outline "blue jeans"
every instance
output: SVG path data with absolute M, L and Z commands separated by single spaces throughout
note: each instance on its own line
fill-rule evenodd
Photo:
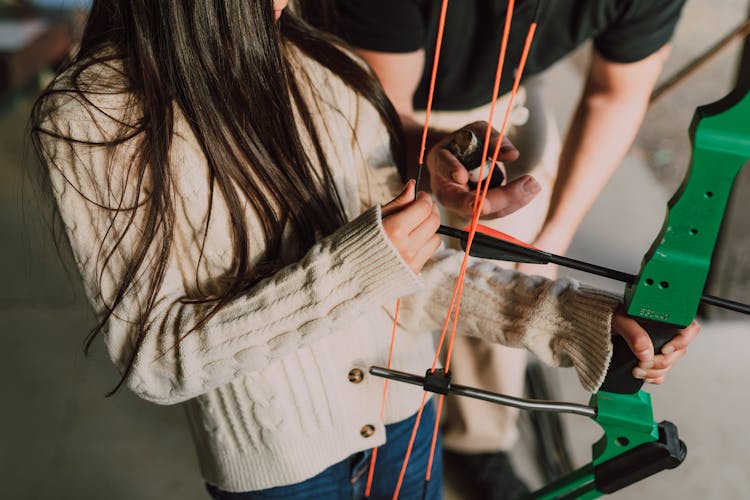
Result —
M 316 476 L 299 483 L 257 491 L 237 493 L 223 491 L 211 485 L 207 485 L 208 491 L 215 500 L 284 500 L 316 498 L 322 500 L 363 500 L 372 450 L 367 450 L 355 454 L 342 461 L 331 466 Z M 432 474 L 425 493 L 425 476 L 436 412 L 431 401 L 425 406 L 399 497 L 404 500 L 442 500 L 442 455 L 439 435 L 434 459 Z M 391 499 L 393 494 L 416 416 L 386 426 L 386 443 L 378 449 L 378 453 L 370 498 L 374 500 L 379 499 Z

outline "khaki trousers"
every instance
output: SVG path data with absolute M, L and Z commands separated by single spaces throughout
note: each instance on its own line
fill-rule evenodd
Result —
M 532 242 L 539 232 L 545 219 L 556 175 L 560 148 L 559 134 L 554 118 L 543 102 L 541 81 L 537 80 L 524 85 L 514 102 L 508 136 L 519 149 L 521 156 L 518 161 L 507 165 L 508 177 L 513 179 L 530 172 L 542 186 L 542 190 L 530 204 L 508 216 L 492 220 L 481 220 L 483 224 L 507 233 L 523 241 Z M 463 453 L 485 453 L 511 449 L 518 437 L 517 422 L 518 410 L 513 408 L 465 397 L 451 396 L 446 399 L 443 423 L 443 443 L 446 448 Z M 456 336 L 451 364 L 454 383 L 520 397 L 523 393 L 526 358 L 526 351 L 487 342 L 478 338 Z M 473 121 L 489 119 L 490 105 L 471 110 L 456 112 L 430 112 L 430 127 L 453 131 Z M 495 128 L 500 129 L 508 100 L 505 95 L 497 104 L 493 118 Z M 443 211 L 443 220 L 453 227 L 464 228 L 469 221 Z M 499 265 L 513 269 L 513 263 L 495 261 Z M 446 245 L 455 246 L 456 241 L 445 241 Z M 518 124 L 525 116 L 529 117 L 525 124 Z

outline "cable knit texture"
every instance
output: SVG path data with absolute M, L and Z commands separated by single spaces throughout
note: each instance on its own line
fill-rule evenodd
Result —
M 171 152 L 176 205 L 175 237 L 166 275 L 142 345 L 127 384 L 140 397 L 159 404 L 185 403 L 203 475 L 208 482 L 228 491 L 256 490 L 303 481 L 357 451 L 384 444 L 384 425 L 412 416 L 421 400 L 420 389 L 404 384 L 390 384 L 385 420 L 379 419 L 382 381 L 366 374 L 369 365 L 385 365 L 395 298 L 404 297 L 393 367 L 421 374 L 434 355 L 434 332 L 442 325 L 462 256 L 454 251 L 440 251 L 416 277 L 406 265 L 383 231 L 379 205 L 393 197 L 400 181 L 389 156 L 385 128 L 373 108 L 325 69 L 291 49 L 296 73 L 305 86 L 329 160 L 336 172 L 336 185 L 351 221 L 330 237 L 320 240 L 301 260 L 261 282 L 180 341 L 202 311 L 201 306 L 183 300 L 200 287 L 207 290 L 227 268 L 231 250 L 226 203 L 216 195 L 205 241 L 209 197 L 207 163 L 178 108 L 175 112 L 175 135 Z M 511 346 L 526 347 L 552 365 L 574 365 L 585 388 L 593 390 L 601 383 L 610 355 L 610 318 L 618 299 L 568 280 L 554 281 L 520 275 L 485 262 L 472 262 L 468 269 L 459 328 L 461 334 L 479 336 Z M 124 143 L 111 154 L 105 148 L 47 138 L 45 146 L 54 192 L 88 295 L 98 314 L 103 314 L 137 235 L 125 230 L 127 217 L 110 207 L 127 206 L 138 194 L 129 168 L 137 139 Z M 99 109 L 74 97 L 57 97 L 57 117 L 44 125 L 51 131 L 94 143 L 114 136 L 127 95 L 94 93 L 87 96 Z M 144 301 L 138 281 L 106 325 L 105 340 L 113 362 L 122 370 L 132 351 L 136 334 L 133 321 Z M 254 260 L 261 256 L 264 243 L 255 213 L 247 208 Z M 102 64 L 84 73 L 90 82 L 108 82 L 117 72 Z M 347 375 L 355 367 L 366 373 L 361 383 L 350 382 Z M 373 425 L 376 433 L 366 438 L 360 431 L 364 425 Z M 120 245 L 108 260 L 103 258 L 120 238 Z

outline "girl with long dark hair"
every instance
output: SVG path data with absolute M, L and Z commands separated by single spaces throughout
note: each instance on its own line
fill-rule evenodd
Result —
M 401 188 L 397 167 L 403 156 L 398 118 L 370 71 L 336 40 L 308 26 L 285 7 L 284 0 L 95 0 L 79 51 L 38 100 L 32 116 L 34 143 L 48 166 L 52 190 L 88 294 L 99 319 L 86 344 L 102 333 L 113 362 L 121 372 L 120 383 L 144 399 L 161 404 L 185 403 L 203 475 L 214 498 L 353 498 L 361 494 L 371 448 L 381 446 L 372 497 L 390 497 L 419 401 L 420 389 L 391 383 L 383 419 L 380 414 L 381 380 L 368 376 L 367 367 L 386 363 L 395 298 L 404 297 L 393 367 L 420 372 L 432 358 L 434 339 L 430 333 L 445 315 L 461 255 L 439 250 L 436 205 L 410 181 L 400 195 L 385 205 Z M 464 290 L 462 333 L 529 348 L 550 363 L 574 365 L 585 388 L 593 389 L 602 381 L 610 350 L 610 327 L 613 322 L 640 353 L 651 379 L 661 378 L 697 331 L 694 327 L 673 342 L 674 355 L 655 359 L 646 334 L 633 322 L 613 313 L 619 301 L 610 295 L 569 281 L 554 282 L 523 276 L 484 263 L 470 265 Z M 426 426 L 418 435 L 402 497 L 422 496 L 423 471 L 432 431 Z M 440 498 L 439 456 L 427 498 Z

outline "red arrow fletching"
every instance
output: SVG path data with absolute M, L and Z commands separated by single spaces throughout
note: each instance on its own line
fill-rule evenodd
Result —
M 476 230 L 477 233 L 481 233 L 494 238 L 501 240 L 533 250 L 539 250 L 539 249 L 530 244 L 517 239 L 507 234 L 502 232 L 480 224 L 478 224 Z M 464 230 L 468 232 L 470 231 L 470 226 L 467 226 Z

